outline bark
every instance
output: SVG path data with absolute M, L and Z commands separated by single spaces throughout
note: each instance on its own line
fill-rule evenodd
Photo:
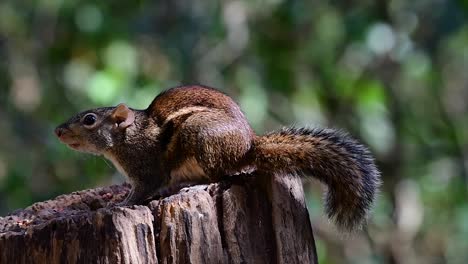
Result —
M 265 177 L 246 175 L 235 179 L 207 185 L 199 185 L 186 188 L 171 196 L 150 202 L 145 206 L 116 207 L 111 204 L 121 201 L 128 191 L 128 185 L 119 185 L 82 191 L 60 196 L 55 199 L 35 204 L 25 209 L 16 211 L 5 217 L 0 217 L 0 263 L 180 263 L 317 263 L 315 245 L 300 179 L 293 176 L 278 175 L 274 177 Z

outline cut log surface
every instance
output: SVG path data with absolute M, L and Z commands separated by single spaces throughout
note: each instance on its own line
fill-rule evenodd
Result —
M 0 217 L 0 263 L 195 263 L 317 263 L 315 245 L 308 213 L 305 204 L 301 181 L 298 177 L 287 175 L 279 175 L 272 177 L 256 177 L 247 175 L 231 181 L 188 187 L 171 196 L 152 201 L 145 205 L 126 207 L 118 207 L 111 205 L 123 200 L 130 187 L 125 184 L 76 192 L 58 197 L 52 200 L 37 203 L 25 209 L 18 210 L 5 217 Z

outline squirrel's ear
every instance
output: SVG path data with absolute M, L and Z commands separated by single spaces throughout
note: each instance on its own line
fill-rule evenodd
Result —
M 111 118 L 115 121 L 119 128 L 125 128 L 129 127 L 133 123 L 135 119 L 135 115 L 133 111 L 130 109 L 124 104 L 119 104 L 115 109 L 111 116 Z

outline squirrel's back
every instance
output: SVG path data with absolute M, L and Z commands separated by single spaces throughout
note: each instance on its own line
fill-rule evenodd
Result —
M 156 97 L 145 111 L 159 122 L 166 122 L 175 116 L 199 111 L 211 111 L 215 110 L 223 112 L 234 118 L 238 118 L 246 121 L 246 119 L 239 106 L 232 98 L 218 90 L 209 87 L 198 85 L 194 85 L 190 86 L 185 86 L 175 87 L 164 91 Z

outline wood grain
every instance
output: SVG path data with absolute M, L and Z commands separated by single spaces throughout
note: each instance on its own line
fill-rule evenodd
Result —
M 247 175 L 240 178 L 207 185 L 199 185 L 186 188 L 171 196 L 150 202 L 146 205 L 127 207 L 115 207 L 111 204 L 121 201 L 128 191 L 128 185 L 119 185 L 82 191 L 60 196 L 52 200 L 38 203 L 0 218 L 0 263 L 188 263 L 317 263 L 315 245 L 300 179 L 290 175 L 277 175 L 273 177 L 267 177 Z

